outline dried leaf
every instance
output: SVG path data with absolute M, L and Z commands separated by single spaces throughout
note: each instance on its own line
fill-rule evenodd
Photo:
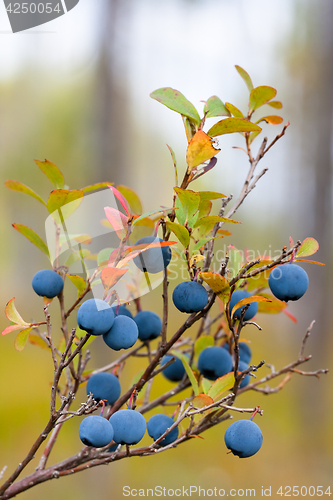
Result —
M 186 156 L 186 160 L 188 165 L 190 169 L 194 168 L 215 156 L 221 149 L 216 149 L 213 145 L 214 140 L 201 130 L 199 130 L 192 138 L 188 145 Z

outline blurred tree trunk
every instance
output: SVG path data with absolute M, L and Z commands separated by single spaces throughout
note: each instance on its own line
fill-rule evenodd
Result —
M 121 35 L 126 33 L 126 22 L 128 18 L 129 0 L 106 0 L 102 6 L 100 24 L 98 28 L 100 32 L 99 46 L 99 58 L 94 88 L 95 118 L 96 147 L 97 152 L 94 176 L 94 182 L 105 180 L 117 183 L 126 183 L 126 175 L 129 170 L 128 138 L 126 137 L 129 133 L 128 126 L 129 121 L 128 116 L 129 112 L 127 104 L 128 92 L 126 84 L 126 54 Z

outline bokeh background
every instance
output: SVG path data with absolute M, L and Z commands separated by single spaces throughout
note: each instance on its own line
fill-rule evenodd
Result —
M 34 199 L 5 189 L 5 179 L 21 180 L 46 198 L 52 187 L 32 160 L 47 158 L 60 167 L 71 189 L 102 181 L 125 184 L 139 192 L 146 211 L 170 203 L 175 179 L 167 143 L 175 150 L 180 172 L 184 172 L 186 141 L 180 116 L 149 98 L 149 93 L 163 85 L 178 89 L 202 111 L 202 101 L 215 94 L 245 111 L 249 93 L 234 67 L 235 63 L 247 69 L 255 85 L 270 85 L 278 89 L 277 98 L 283 102 L 282 117 L 292 123 L 286 134 L 260 163 L 270 169 L 236 215 L 243 224 L 221 242 L 262 253 L 282 248 L 292 235 L 295 241 L 313 235 L 321 245 L 315 257 L 327 267 L 303 264 L 310 277 L 310 288 L 302 300 L 289 306 L 299 323 L 294 324 L 283 314 L 277 316 L 257 315 L 263 331 L 250 327 L 246 333 L 257 361 L 264 359 L 278 368 L 296 359 L 303 336 L 312 319 L 317 319 L 305 352 L 314 354 L 306 369 L 332 368 L 332 173 L 333 47 L 333 5 L 331 0 L 174 0 L 163 1 L 144 0 L 81 0 L 73 11 L 47 25 L 13 35 L 2 4 L 0 8 L 0 104 L 1 304 L 15 296 L 18 309 L 25 319 L 43 320 L 42 301 L 30 291 L 33 273 L 49 265 L 45 257 L 10 226 L 13 221 L 27 224 L 43 236 L 46 214 Z M 194 484 L 203 488 L 251 488 L 272 487 L 272 497 L 279 486 L 333 486 L 332 382 L 330 373 L 319 379 L 295 375 L 282 391 L 268 397 L 255 392 L 244 394 L 238 401 L 243 407 L 261 405 L 265 416 L 257 418 L 265 439 L 259 454 L 245 461 L 227 454 L 223 439 L 225 424 L 174 450 L 150 458 L 126 460 L 42 485 L 21 495 L 24 500 L 39 498 L 57 499 L 122 498 L 122 488 L 187 487 Z M 21 354 L 14 350 L 14 334 L 1 338 L 0 358 L 0 470 L 7 464 L 6 476 L 26 454 L 32 442 L 48 419 L 50 383 L 53 370 L 47 352 L 29 344 Z M 231 146 L 241 146 L 240 136 L 221 137 L 217 166 L 192 187 L 196 189 L 210 189 L 237 195 L 248 170 L 245 154 Z M 78 421 L 72 420 L 65 426 L 54 451 L 53 463 L 77 452 L 82 447 L 77 434 Z M 114 359 L 98 342 L 92 344 L 91 369 Z M 161 286 L 143 299 L 143 306 L 161 313 Z M 143 364 L 139 362 L 122 374 L 124 388 Z M 172 314 L 169 335 L 178 327 L 184 316 Z M 57 303 L 51 305 L 53 327 L 59 329 Z M 272 140 L 282 127 L 267 126 L 264 133 Z M 75 405 L 86 397 L 82 388 Z M 9 324 L 2 314 L 1 330 Z M 172 385 L 159 379 L 163 390 Z M 75 293 L 68 290 L 68 302 Z

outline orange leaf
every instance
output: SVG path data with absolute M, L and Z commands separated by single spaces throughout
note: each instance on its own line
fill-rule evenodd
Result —
M 282 312 L 288 316 L 294 323 L 297 323 L 297 320 L 295 316 L 287 309 L 287 308 L 282 311 Z
M 202 407 L 208 406 L 214 403 L 214 401 L 211 397 L 206 394 L 199 394 L 193 399 L 192 403 L 194 407 L 199 408 L 204 408 Z
M 110 267 L 106 267 L 102 270 L 101 275 L 101 280 L 104 287 L 104 288 L 108 290 L 114 286 L 121 278 L 127 271 L 129 269 L 121 269 Z
M 111 207 L 105 207 L 105 213 L 108 220 L 119 238 L 122 239 L 125 235 L 126 228 L 127 224 L 127 217 L 121 212 Z
M 272 302 L 272 300 L 262 296 L 250 296 L 252 297 L 248 297 L 241 300 L 234 306 L 231 313 L 231 318 L 237 309 L 242 307 L 248 304 L 255 302 Z
M 192 169 L 215 156 L 220 150 L 213 147 L 213 139 L 200 129 L 193 137 L 189 143 L 186 155 L 186 159 L 188 166 Z
M 5 335 L 12 332 L 13 331 L 20 329 L 21 329 L 25 326 L 23 325 L 19 325 L 15 324 L 17 325 L 11 325 L 5 328 L 1 333 L 3 335 Z

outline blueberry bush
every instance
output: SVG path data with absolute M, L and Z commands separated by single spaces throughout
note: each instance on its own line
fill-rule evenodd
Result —
M 248 254 L 231 245 L 217 258 L 216 246 L 221 239 L 231 236 L 229 229 L 240 222 L 233 217 L 268 169 L 257 170 L 259 163 L 285 134 L 290 123 L 285 124 L 272 142 L 262 135 L 262 126 L 280 126 L 284 118 L 269 112 L 260 118 L 255 117 L 258 109 L 280 110 L 283 104 L 275 98 L 277 91 L 269 86 L 254 87 L 246 70 L 235 66 L 246 85 L 249 95 L 248 108 L 244 112 L 214 95 L 205 101 L 202 116 L 180 91 L 164 87 L 151 93 L 151 97 L 181 115 L 187 140 L 185 173 L 179 183 L 180 168 L 173 150 L 168 146 L 175 175 L 175 184 L 169 205 L 144 214 L 139 195 L 130 187 L 104 182 L 79 189 L 69 189 L 59 168 L 48 160 L 35 162 L 54 186 L 46 202 L 32 189 L 17 181 L 6 180 L 6 188 L 34 197 L 46 211 L 46 242 L 30 227 L 17 223 L 12 226 L 37 247 L 49 259 L 49 266 L 31 277 L 34 292 L 43 298 L 42 318 L 37 322 L 26 322 L 16 309 L 13 297 L 5 306 L 5 315 L 11 323 L 1 334 L 6 335 L 16 331 L 15 348 L 21 352 L 28 342 L 49 352 L 54 371 L 50 394 L 50 415 L 47 423 L 13 472 L 1 471 L 4 482 L 0 488 L 0 499 L 8 499 L 43 482 L 134 456 L 144 457 L 167 451 L 201 435 L 209 428 L 224 423 L 226 449 L 242 459 L 259 452 L 263 439 L 260 427 L 251 419 L 264 413 L 254 400 L 258 391 L 267 394 L 279 391 L 294 374 L 317 376 L 328 371 L 323 369 L 307 372 L 298 368 L 310 359 L 304 352 L 313 321 L 304 336 L 298 357 L 282 368 L 261 370 L 266 361 L 251 364 L 252 351 L 242 330 L 250 323 L 260 330 L 260 315 L 284 313 L 296 322 L 287 308 L 287 301 L 300 299 L 308 287 L 308 276 L 301 266 L 318 249 L 318 242 L 309 236 L 303 242 L 290 240 L 275 257 L 261 256 L 251 259 Z M 245 143 L 241 149 L 249 163 L 249 169 L 237 198 L 215 191 L 195 191 L 196 181 L 216 166 L 219 151 L 216 138 L 226 134 L 241 134 Z M 77 421 L 78 450 L 57 464 L 48 465 L 59 434 L 70 418 Z M 90 354 L 89 344 L 93 341 L 112 354 L 112 362 L 95 370 L 89 369 Z M 162 289 L 162 318 L 151 310 L 142 310 L 140 298 L 158 286 Z M 122 382 L 122 371 L 139 357 L 143 367 L 128 388 Z M 85 233 L 83 227 L 87 217 L 82 209 L 92 198 L 94 235 Z M 235 404 L 241 394 L 252 390 L 254 403 L 252 408 L 242 408 Z M 58 332 L 52 328 L 53 300 L 60 304 L 61 328 Z M 152 388 L 159 385 L 163 374 L 172 388 L 152 398 Z M 176 332 L 169 329 L 169 317 L 176 312 L 183 319 Z M 104 214 L 99 212 L 96 202 L 103 193 L 109 194 L 110 206 L 104 206 Z M 70 304 L 65 298 L 67 287 L 75 285 L 78 297 Z M 25 477 L 23 471 L 32 460 L 37 460 L 35 471 Z M 240 412 L 250 415 L 229 425 L 226 421 Z M 171 263 L 184 272 L 180 281 L 170 270 Z M 93 238 L 100 243 L 97 253 L 88 249 Z M 233 455 L 226 455 L 226 460 L 234 460 Z

